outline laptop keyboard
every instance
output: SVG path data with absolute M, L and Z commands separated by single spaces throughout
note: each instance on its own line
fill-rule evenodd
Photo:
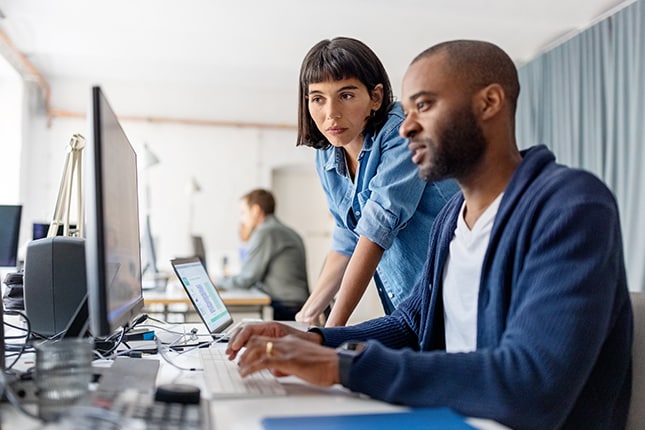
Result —
M 204 348 L 199 350 L 203 365 L 206 384 L 206 388 L 210 393 L 212 398 L 239 397 L 248 397 L 286 395 L 286 391 L 284 387 L 270 371 L 265 369 L 243 378 L 240 376 L 237 364 L 235 362 L 228 359 L 223 348 Z

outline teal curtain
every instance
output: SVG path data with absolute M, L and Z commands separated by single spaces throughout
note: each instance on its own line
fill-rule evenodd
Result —
M 645 0 L 635 2 L 519 68 L 522 89 L 518 105 L 517 128 L 518 144 L 521 148 L 543 143 L 552 149 L 560 163 L 589 170 L 605 181 L 616 196 L 621 216 L 625 256 L 630 290 L 645 291 L 645 40 Z

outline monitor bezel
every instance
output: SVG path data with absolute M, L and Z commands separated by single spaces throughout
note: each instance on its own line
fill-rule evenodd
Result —
M 104 192 L 103 152 L 105 145 L 102 132 L 103 112 L 101 106 L 102 102 L 110 110 L 109 114 L 113 115 L 120 130 L 134 155 L 136 164 L 136 154 L 107 99 L 99 86 L 93 86 L 91 92 L 91 113 L 89 117 L 89 140 L 86 148 L 88 155 L 86 198 L 86 233 L 85 246 L 88 302 L 89 308 L 90 330 L 91 335 L 95 337 L 108 336 L 122 327 L 127 326 L 132 319 L 139 315 L 143 308 L 143 291 L 141 283 L 141 269 L 138 276 L 139 294 L 131 304 L 119 314 L 110 319 L 109 299 L 108 295 L 105 229 L 105 210 L 103 198 Z M 137 240 L 139 240 L 138 201 L 137 203 Z M 139 265 L 141 261 L 139 248 L 138 252 Z M 134 183 L 137 187 L 136 169 Z
M 0 205 L 1 210 L 12 219 L 7 219 L 10 223 L 11 237 L 8 237 L 7 246 L 7 260 L 0 261 L 0 267 L 17 267 L 19 263 L 19 259 L 18 255 L 20 231 L 22 218 L 22 205 L 18 204 L 19 205 Z

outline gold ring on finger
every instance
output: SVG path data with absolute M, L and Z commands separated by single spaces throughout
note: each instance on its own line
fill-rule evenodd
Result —
M 273 342 L 270 341 L 266 343 L 266 353 L 267 357 L 271 357 L 272 353 L 273 346 Z

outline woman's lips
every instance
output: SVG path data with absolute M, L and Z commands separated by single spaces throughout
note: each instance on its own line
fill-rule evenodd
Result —
M 339 128 L 335 127 L 333 128 L 328 128 L 327 130 L 329 134 L 336 135 L 342 134 L 346 129 L 344 128 Z

